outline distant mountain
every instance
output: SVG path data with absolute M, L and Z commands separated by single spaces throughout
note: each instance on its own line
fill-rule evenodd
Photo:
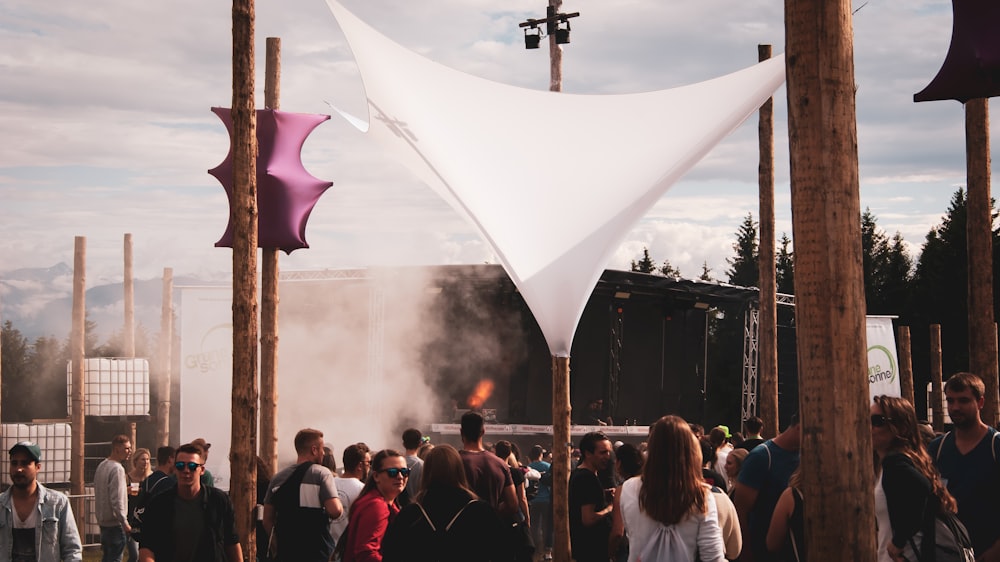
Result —
M 53 336 L 61 340 L 68 337 L 72 324 L 72 290 L 73 272 L 71 267 L 63 262 L 48 268 L 26 268 L 0 273 L 0 322 L 9 321 L 30 341 L 42 336 Z M 103 343 L 115 331 L 124 325 L 124 290 L 121 282 L 90 287 L 86 291 L 87 318 L 96 324 L 99 343 Z M 144 327 L 150 337 L 159 332 L 162 294 L 162 279 L 134 280 L 135 324 Z M 196 278 L 174 278 L 175 285 L 198 284 L 204 282 Z

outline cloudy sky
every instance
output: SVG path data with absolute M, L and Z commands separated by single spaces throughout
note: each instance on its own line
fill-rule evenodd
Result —
M 188 0 L 166 2 L 38 0 L 5 0 L 0 11 L 0 272 L 72 261 L 75 235 L 87 237 L 88 285 L 121 279 L 123 234 L 134 234 L 136 277 L 152 279 L 171 266 L 176 274 L 223 277 L 230 269 L 231 251 L 212 247 L 225 230 L 229 209 L 222 187 L 206 171 L 221 162 L 229 148 L 225 129 L 209 107 L 231 105 L 231 3 Z M 951 6 L 947 0 L 857 1 L 854 21 L 861 198 L 890 235 L 898 230 L 917 251 L 928 229 L 939 222 L 952 192 L 965 181 L 963 109 L 956 101 L 914 104 L 911 97 L 931 80 L 942 63 L 951 37 Z M 782 3 L 769 0 L 674 2 L 659 0 L 566 0 L 562 11 L 580 11 L 564 54 L 564 91 L 583 94 L 628 93 L 676 87 L 729 73 L 757 62 L 757 44 L 772 43 L 776 54 L 784 50 Z M 336 182 L 314 209 L 306 234 L 311 247 L 282 258 L 282 270 L 395 265 L 496 262 L 476 232 L 406 170 L 386 159 L 372 142 L 335 116 L 312 133 L 304 148 L 305 167 L 316 177 Z M 525 51 L 518 21 L 545 15 L 545 0 L 343 0 L 349 9 L 392 39 L 436 61 L 487 79 L 535 89 L 548 88 L 548 51 Z M 697 276 L 703 261 L 722 278 L 737 226 L 749 211 L 757 216 L 756 115 L 676 184 L 627 237 L 607 267 L 624 268 L 647 246 L 656 259 L 668 259 L 687 276 Z M 330 113 L 326 101 L 363 116 L 365 96 L 354 60 L 324 0 L 257 0 L 258 106 L 263 106 L 264 38 L 282 38 L 281 108 L 290 112 Z M 777 233 L 790 232 L 785 90 L 775 94 Z M 542 128 L 524 134 L 560 136 Z

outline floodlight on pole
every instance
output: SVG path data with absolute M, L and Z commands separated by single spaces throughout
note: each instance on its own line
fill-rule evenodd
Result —
M 546 17 L 542 19 L 529 19 L 518 24 L 520 28 L 524 28 L 526 49 L 539 49 L 541 37 L 550 37 L 550 91 L 561 91 L 561 45 L 570 43 L 570 26 L 569 19 L 580 16 L 580 12 L 568 13 L 560 13 L 557 8 L 561 6 L 562 0 L 549 0 Z M 541 24 L 546 26 L 544 35 L 540 28 Z M 538 30 L 537 33 L 530 33 L 529 30 Z

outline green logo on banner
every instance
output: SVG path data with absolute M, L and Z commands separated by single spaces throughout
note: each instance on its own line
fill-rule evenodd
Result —
M 893 382 L 896 377 L 896 367 L 893 355 L 889 349 L 881 345 L 876 345 L 868 348 L 868 375 L 870 384 L 881 382 Z M 884 360 L 881 358 L 884 354 Z

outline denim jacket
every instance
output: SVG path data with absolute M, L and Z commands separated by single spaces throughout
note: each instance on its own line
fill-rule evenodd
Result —
M 74 516 L 67 497 L 61 493 L 50 490 L 38 483 L 38 494 L 39 524 L 35 534 L 37 562 L 82 562 L 82 547 Z M 10 489 L 0 494 L 0 562 L 8 562 L 11 558 L 13 544 L 12 540 L 14 521 L 13 506 Z

